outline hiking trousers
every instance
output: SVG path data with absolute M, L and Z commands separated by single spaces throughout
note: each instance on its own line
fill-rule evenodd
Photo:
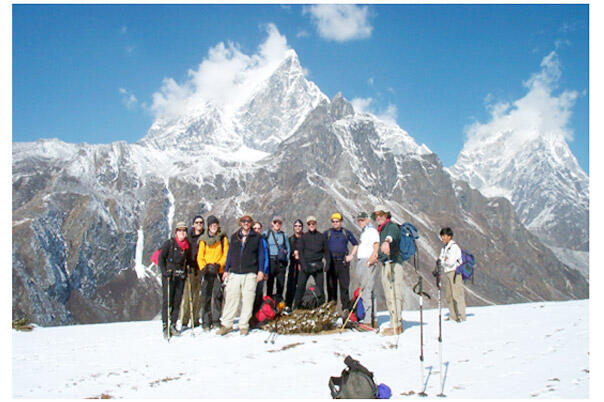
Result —
M 239 320 L 239 329 L 249 329 L 249 323 L 252 313 L 257 284 L 256 279 L 258 274 L 254 273 L 241 274 L 229 273 L 227 280 L 224 308 L 221 320 L 222 327 L 232 328 L 240 302 L 241 304 L 241 310 Z
M 165 328 L 167 324 L 168 308 L 170 312 L 170 323 L 175 325 L 178 319 L 185 281 L 186 280 L 172 276 L 170 280 L 162 275 L 162 323 Z M 170 297 L 168 301 L 168 285 L 169 287 L 169 295 Z
M 349 293 L 350 277 L 350 264 L 345 261 L 344 257 L 339 258 L 332 258 L 329 270 L 327 272 L 327 291 L 328 301 L 337 301 L 338 284 L 339 288 L 341 305 L 342 310 L 350 310 L 350 297 Z
M 366 314 L 362 322 L 371 326 L 371 322 L 372 294 L 374 289 L 377 270 L 376 264 L 368 267 L 367 264 L 368 258 L 364 258 L 358 260 L 354 268 L 354 272 L 359 282 L 359 286 L 366 285 L 362 291 L 361 296 Z M 352 289 L 350 294 L 354 294 L 354 289 Z
M 196 326 L 200 319 L 200 313 L 202 301 L 201 298 L 201 272 L 197 269 L 191 269 L 191 271 L 185 282 L 180 310 L 180 317 L 181 325 L 185 326 L 189 324 L 191 313 L 189 291 L 189 282 L 191 287 L 190 289 L 192 297 L 193 307 L 193 319 L 191 320 Z
M 219 327 L 223 300 L 222 283 L 219 274 L 202 274 L 201 290 L 202 298 L 202 325 L 209 328 L 212 324 L 215 327 Z
M 465 296 L 463 282 L 461 275 L 456 275 L 455 270 L 445 273 L 445 286 L 446 294 L 445 298 L 449 311 L 450 319 L 457 321 L 463 321 L 466 319 L 465 308 Z
M 267 295 L 271 297 L 277 303 L 283 300 L 283 291 L 285 287 L 285 276 L 287 268 L 287 265 L 281 262 L 275 257 L 271 256 L 269 260 L 269 274 L 267 282 Z M 276 284 L 276 292 L 273 291 Z
M 291 258 L 287 272 L 286 289 L 285 302 L 288 307 L 292 307 L 296 290 L 297 280 L 300 265 L 299 261 Z
M 307 282 L 310 276 L 312 276 L 315 282 L 315 288 L 319 290 L 323 296 L 324 294 L 324 277 L 323 266 L 322 262 L 318 262 L 314 264 L 319 264 L 321 267 L 316 269 L 311 272 L 308 272 L 302 269 L 298 272 L 298 280 L 294 300 L 293 309 L 299 307 L 300 302 L 303 295 L 306 290 Z
M 403 328 L 402 318 L 403 302 L 403 266 L 399 263 L 390 262 L 382 263 L 380 261 L 382 284 L 385 297 L 390 316 L 391 328 Z

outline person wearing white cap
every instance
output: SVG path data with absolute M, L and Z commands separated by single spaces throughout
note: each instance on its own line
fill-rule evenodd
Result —
M 191 259 L 189 243 L 187 239 L 187 225 L 183 222 L 178 222 L 175 227 L 174 236 L 165 242 L 161 247 L 158 259 L 158 264 L 162 274 L 162 320 L 164 337 L 169 338 L 170 335 L 180 335 L 180 331 L 176 330 L 176 323 L 179 317 L 179 313 L 187 271 L 187 267 L 188 263 Z M 168 315 L 170 320 L 168 325 Z
M 269 251 L 269 273 L 267 283 L 267 295 L 271 297 L 277 304 L 283 300 L 283 292 L 285 285 L 285 276 L 290 256 L 290 246 L 288 238 L 285 232 L 281 229 L 283 221 L 282 216 L 274 216 L 271 222 L 272 228 L 262 233 L 267 242 Z M 273 290 L 276 285 L 276 291 Z

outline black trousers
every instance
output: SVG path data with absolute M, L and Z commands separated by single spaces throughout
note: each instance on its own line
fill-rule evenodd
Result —
M 219 274 L 202 274 L 201 290 L 202 300 L 202 324 L 205 328 L 211 325 L 215 327 L 220 327 L 220 318 L 222 309 L 223 297 L 222 281 Z
M 269 274 L 267 282 L 267 294 L 277 303 L 283 300 L 283 291 L 285 287 L 285 276 L 287 268 L 287 265 L 279 261 L 278 259 L 271 256 L 269 260 Z M 276 292 L 274 292 L 274 287 L 276 284 Z
M 173 276 L 168 279 L 162 275 L 162 319 L 163 327 L 166 328 L 167 326 L 168 308 L 170 313 L 170 324 L 176 324 L 179 317 L 180 307 L 182 299 L 185 279 L 178 278 Z M 169 294 L 169 300 L 168 297 L 168 292 Z
M 339 284 L 340 298 L 342 309 L 350 309 L 350 303 L 349 288 L 350 280 L 350 267 L 343 257 L 341 258 L 332 258 L 326 274 L 327 278 L 327 289 L 328 301 L 337 301 L 337 294 L 338 286 Z
M 310 276 L 313 277 L 316 284 L 316 289 L 318 289 L 323 296 L 324 294 L 324 280 L 323 263 L 319 262 L 321 268 L 309 272 L 302 269 L 298 272 L 298 277 L 294 300 L 293 307 L 294 309 L 298 307 L 301 299 L 306 289 L 307 282 Z
M 289 267 L 288 268 L 287 273 L 285 302 L 287 306 L 291 308 L 293 304 L 296 289 L 298 274 L 298 269 L 300 265 L 298 260 L 290 259 Z

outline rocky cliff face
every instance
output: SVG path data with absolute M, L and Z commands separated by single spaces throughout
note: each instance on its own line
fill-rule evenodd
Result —
M 312 214 L 318 217 L 320 229 L 328 229 L 328 218 L 336 209 L 344 214 L 346 227 L 359 234 L 352 217 L 360 210 L 370 211 L 375 204 L 387 204 L 397 222 L 411 221 L 420 231 L 419 272 L 426 280 L 428 291 L 434 290 L 431 272 L 440 247 L 437 231 L 443 226 L 452 226 L 459 244 L 475 253 L 478 263 L 475 285 L 468 285 L 468 304 L 508 303 L 529 300 L 560 300 L 589 297 L 587 282 L 580 274 L 564 265 L 521 223 L 511 203 L 503 198 L 488 199 L 462 181 L 453 180 L 434 153 L 414 141 L 403 129 L 383 122 L 371 115 L 357 113 L 340 94 L 330 101 L 312 83 L 305 80 L 295 53 L 291 53 L 233 114 L 211 105 L 199 114 L 156 122 L 145 138 L 136 144 L 115 143 L 108 145 L 66 144 L 56 140 L 13 144 L 13 317 L 25 316 L 42 325 L 144 319 L 153 318 L 160 310 L 160 289 L 156 268 L 149 267 L 151 255 L 169 235 L 175 219 L 189 221 L 196 213 L 217 215 L 229 233 L 235 230 L 237 218 L 245 211 L 266 224 L 276 212 L 286 219 L 285 229 L 291 233 L 290 221 Z M 405 309 L 416 307 L 417 301 L 409 288 L 418 278 L 408 264 Z

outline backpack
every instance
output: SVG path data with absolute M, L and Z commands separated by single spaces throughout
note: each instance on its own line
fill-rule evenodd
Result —
M 278 315 L 279 311 L 274 300 L 269 296 L 267 295 L 263 297 L 263 301 L 258 311 L 256 312 L 255 317 L 258 326 L 264 325 L 268 322 L 273 320 Z
M 373 379 L 373 373 L 371 372 L 356 360 L 349 356 L 347 356 L 344 361 L 347 367 L 342 372 L 340 377 L 330 377 L 328 384 L 330 389 L 332 398 L 335 399 L 376 399 L 378 388 Z
M 418 232 L 416 228 L 410 223 L 406 222 L 400 226 L 400 234 L 399 247 L 401 258 L 405 261 L 412 257 L 417 251 L 415 240 L 419 238 Z
M 472 280 L 472 285 L 474 282 L 474 278 L 473 276 L 475 264 L 475 257 L 469 251 L 462 249 L 462 263 L 456 267 L 456 274 L 460 274 L 464 282 L 471 278 Z
M 357 298 L 359 299 L 356 305 L 355 311 L 350 315 L 350 321 L 355 322 L 361 321 L 365 318 L 366 312 L 364 307 L 363 300 L 360 296 L 360 288 L 356 288 L 353 294 L 353 298 L 350 305 L 353 305 Z
M 287 249 L 285 245 L 287 239 L 286 238 L 285 233 L 281 232 L 281 233 L 283 240 L 283 244 L 279 245 L 276 238 L 274 230 L 270 230 L 270 233 L 276 246 L 277 246 L 278 250 L 277 258 L 279 262 L 283 263 L 287 263 L 288 261 L 288 256 Z M 268 244 L 268 239 L 267 242 Z
M 324 303 L 324 297 L 322 292 L 317 292 L 316 288 L 311 287 L 306 290 L 301 299 L 300 303 L 300 307 L 304 309 L 313 309 L 317 308 Z

